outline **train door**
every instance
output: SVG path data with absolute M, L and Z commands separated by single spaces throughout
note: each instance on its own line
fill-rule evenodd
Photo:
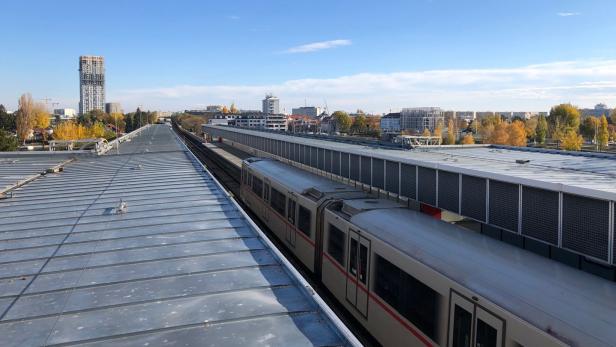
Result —
M 370 241 L 357 233 L 357 231 L 349 230 L 349 254 L 347 272 L 348 270 L 346 299 L 365 317 L 367 317 L 368 301 L 368 269 L 370 250 Z
M 294 247 L 296 243 L 296 232 L 295 225 L 297 209 L 297 203 L 296 198 L 290 191 L 288 196 L 287 213 L 287 219 L 288 223 L 286 225 L 286 239 L 287 243 Z
M 504 321 L 501 319 L 453 291 L 451 292 L 449 332 L 448 335 L 448 347 L 502 347 L 503 343 L 504 325 Z

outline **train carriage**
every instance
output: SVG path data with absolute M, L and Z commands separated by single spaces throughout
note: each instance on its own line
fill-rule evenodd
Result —
M 616 346 L 616 287 L 614 283 L 518 248 L 408 209 L 390 200 L 376 199 L 360 191 L 273 160 L 249 159 L 243 162 L 241 198 L 259 216 L 285 245 L 328 289 L 363 326 L 383 345 L 507 347 L 528 346 Z
M 322 224 L 320 220 L 321 210 L 331 202 L 344 198 L 348 199 L 365 197 L 366 194 L 346 185 L 336 183 L 324 178 L 307 173 L 274 160 L 250 158 L 244 161 L 243 165 L 240 194 L 242 199 L 276 235 L 311 272 L 319 274 L 321 261 L 317 255 L 321 253 L 320 240 L 322 233 L 319 227 Z

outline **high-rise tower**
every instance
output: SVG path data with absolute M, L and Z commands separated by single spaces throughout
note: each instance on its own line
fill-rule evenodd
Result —
M 104 111 L 105 103 L 105 81 L 104 58 L 101 56 L 80 56 L 79 61 L 80 89 L 80 93 L 79 114 L 85 114 L 96 109 Z

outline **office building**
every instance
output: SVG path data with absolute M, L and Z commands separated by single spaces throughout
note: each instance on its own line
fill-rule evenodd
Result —
M 106 103 L 105 106 L 105 112 L 108 114 L 119 113 L 123 113 L 123 111 L 120 103 Z
M 304 116 L 308 116 L 312 118 L 317 118 L 321 113 L 321 109 L 320 107 L 308 106 L 304 106 L 306 107 L 302 107 L 294 108 L 292 110 L 292 115 Z
M 75 118 L 77 114 L 75 109 L 69 108 L 63 108 L 59 109 L 54 109 L 53 114 L 54 116 L 58 116 L 60 120 L 68 120 L 73 119 Z
M 287 119 L 285 115 L 279 114 L 268 114 L 261 112 L 246 112 L 236 116 L 232 119 L 228 119 L 228 124 L 240 127 L 283 131 L 287 131 Z
M 101 56 L 80 56 L 79 61 L 80 91 L 79 114 L 85 114 L 93 110 L 99 110 L 104 111 L 105 105 L 105 81 L 104 58 Z
M 400 126 L 401 130 L 409 130 L 413 132 L 420 133 L 424 131 L 424 129 L 429 129 L 432 133 L 440 120 L 444 125 L 444 113 L 442 109 L 438 107 L 422 107 L 420 108 L 404 108 L 400 113 Z
M 391 134 L 400 133 L 400 113 L 390 113 L 380 118 L 380 127 L 383 134 Z
M 272 114 L 276 114 L 280 113 L 279 110 L 279 99 L 271 94 L 267 94 L 263 100 L 262 101 L 262 112 L 265 113 Z

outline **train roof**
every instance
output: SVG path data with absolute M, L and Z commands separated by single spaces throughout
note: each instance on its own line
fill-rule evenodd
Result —
M 285 186 L 290 190 L 294 191 L 300 194 L 304 194 L 312 190 L 321 193 L 358 192 L 358 190 L 345 184 L 339 183 L 292 166 L 272 159 L 255 158 L 251 158 L 244 161 L 253 169 L 256 169 L 264 175 L 273 179 L 277 182 Z
M 602 279 L 532 253 L 432 218 L 418 212 L 402 208 L 372 210 L 354 215 L 351 219 L 352 223 L 409 256 L 527 321 L 572 345 L 587 346 L 613 346 L 616 342 L 616 330 L 613 325 L 616 314 L 616 283 Z
M 167 125 L 153 125 L 120 147 L 120 155 L 79 157 L 64 166 L 64 171 L 41 176 L 13 190 L 13 194 L 0 201 L 0 346 L 82 345 L 147 346 L 175 345 L 182 346 L 262 344 L 285 345 L 349 345 L 357 342 L 307 284 L 186 149 Z M 29 177 L 44 168 L 63 162 L 61 157 L 52 160 L 36 162 L 19 176 Z M 0 163 L 0 174 L 8 167 Z
M 376 158 L 435 168 L 514 183 L 608 200 L 616 200 L 616 155 L 596 153 L 580 153 L 538 149 L 497 146 L 454 146 L 428 147 L 409 150 L 396 150 L 349 143 L 307 138 L 233 127 L 205 125 L 204 127 L 266 137 L 275 140 L 279 140 Z

